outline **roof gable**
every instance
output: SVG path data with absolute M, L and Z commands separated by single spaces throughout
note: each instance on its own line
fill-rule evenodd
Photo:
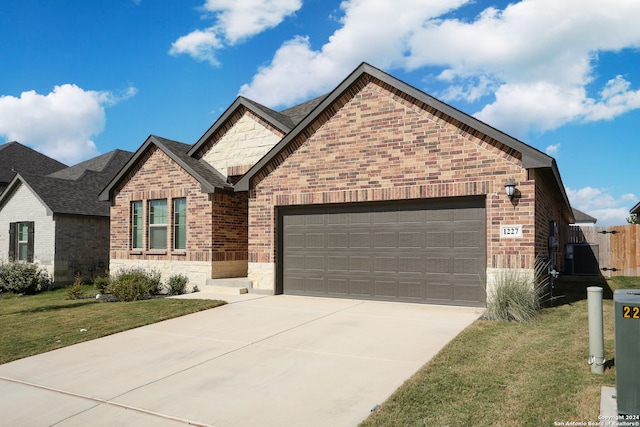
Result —
M 374 79 L 386 86 L 388 90 L 402 98 L 410 98 L 425 110 L 456 124 L 459 128 L 481 139 L 490 138 L 503 145 L 504 149 L 514 155 L 519 154 L 524 168 L 541 168 L 547 171 L 555 183 L 562 203 L 565 207 L 565 214 L 572 219 L 572 215 L 569 202 L 554 159 L 546 154 L 452 107 L 368 64 L 363 63 L 344 80 L 329 94 L 321 99 L 315 108 L 303 119 L 266 155 L 258 162 L 236 183 L 235 191 L 249 191 L 252 179 L 261 171 L 267 174 L 271 167 L 270 164 L 300 136 L 305 137 L 315 132 L 317 126 L 316 122 L 322 119 L 324 114 L 333 114 L 335 110 L 335 103 L 345 94 L 359 91 L 367 81 Z
M 103 201 L 110 200 L 112 192 L 119 183 L 124 180 L 129 172 L 142 158 L 144 154 L 151 145 L 156 146 L 200 183 L 202 191 L 208 193 L 213 193 L 221 191 L 233 191 L 233 187 L 227 183 L 225 177 L 204 161 L 200 161 L 188 155 L 187 151 L 190 147 L 190 145 L 156 136 L 151 134 L 145 142 L 136 152 L 118 173 L 106 186 L 99 195 L 99 199 Z
M 245 112 L 249 111 L 254 114 L 257 118 L 264 120 L 266 126 L 272 126 L 284 135 L 294 126 L 290 118 L 253 101 L 243 97 L 238 97 L 227 109 L 187 152 L 188 156 L 200 157 L 209 144 L 216 142 L 212 140 L 218 138 L 230 129 L 240 117 L 244 116 Z
M 265 127 L 271 126 L 281 132 L 282 136 L 289 132 L 305 117 L 318 106 L 327 95 L 323 95 L 279 112 L 273 110 L 247 98 L 240 96 L 232 104 L 191 148 L 187 153 L 191 156 L 200 157 L 203 151 L 216 135 L 227 131 L 233 124 L 240 117 L 248 110 L 257 117 L 265 122 Z

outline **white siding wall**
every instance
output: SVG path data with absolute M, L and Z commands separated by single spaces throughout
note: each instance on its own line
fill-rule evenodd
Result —
M 9 223 L 16 222 L 34 221 L 34 262 L 42 265 L 52 278 L 54 267 L 55 239 L 55 224 L 52 216 L 48 215 L 46 208 L 40 201 L 27 187 L 20 183 L 17 187 L 13 189 L 6 201 L 0 208 L 0 260 L 8 261 L 9 249 Z
M 281 139 L 271 131 L 245 114 L 203 157 L 205 161 L 211 165 L 224 175 L 227 176 L 227 168 L 235 166 L 242 166 L 253 165 L 265 155 L 274 145 L 278 143 Z

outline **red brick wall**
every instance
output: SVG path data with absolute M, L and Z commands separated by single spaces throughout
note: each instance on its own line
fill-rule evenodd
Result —
M 247 259 L 246 238 L 246 195 L 212 195 L 201 192 L 199 182 L 178 165 L 167 155 L 155 146 L 151 146 L 114 191 L 111 210 L 110 255 L 112 259 L 124 259 L 206 261 Z M 154 199 L 167 199 L 170 225 L 172 223 L 173 209 L 172 198 L 187 197 L 187 250 L 173 250 L 173 228 L 168 225 L 168 251 L 147 251 L 148 231 L 148 201 Z M 145 226 L 143 234 L 143 250 L 131 250 L 131 201 L 143 200 L 143 215 Z
M 555 221 L 557 225 L 556 239 L 558 240 L 558 246 L 555 259 L 550 260 L 562 269 L 564 265 L 564 260 L 565 246 L 567 242 L 567 236 L 568 224 L 559 210 L 558 203 L 549 190 L 549 185 L 540 173 L 535 176 L 536 190 L 536 211 L 535 215 L 536 219 L 536 255 L 551 257 L 551 253 L 549 249 L 549 238 L 551 227 L 550 228 L 551 221 Z
M 265 168 L 254 177 L 249 202 L 249 262 L 275 262 L 275 206 L 465 196 L 486 196 L 487 220 L 487 255 L 489 267 L 530 267 L 533 258 L 535 242 L 534 230 L 535 186 L 521 166 L 521 154 L 377 80 L 366 76 L 359 80 Z M 500 224 L 523 224 L 523 238 L 506 240 L 499 237 Z M 504 184 L 510 177 L 516 181 L 520 193 L 514 204 L 504 194 Z

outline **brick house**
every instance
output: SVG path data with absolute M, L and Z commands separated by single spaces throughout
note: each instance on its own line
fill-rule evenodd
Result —
M 76 274 L 88 277 L 104 273 L 108 265 L 109 249 L 109 202 L 99 202 L 97 197 L 99 193 L 127 161 L 132 153 L 120 150 L 115 150 L 71 167 L 67 167 L 45 175 L 23 172 L 17 172 L 0 197 L 0 260 L 35 262 L 43 267 L 56 285 L 72 282 Z
M 151 135 L 120 172 L 100 194 L 100 200 L 111 201 L 111 229 L 110 270 L 115 273 L 120 270 L 135 268 L 153 269 L 161 273 L 164 280 L 173 274 L 186 274 L 190 279 L 190 286 L 201 286 L 210 278 L 246 277 L 248 260 L 247 193 L 236 193 L 232 184 L 270 150 L 303 117 L 320 101 L 313 100 L 282 112 L 276 112 L 240 96 L 195 144 L 191 145 Z
M 367 64 L 362 64 L 329 94 L 279 113 L 244 98 L 239 98 L 192 147 L 177 144 L 175 152 L 148 141 L 100 196 L 112 202 L 111 261 L 112 266 L 158 266 L 173 271 L 192 272 L 195 285 L 210 277 L 249 277 L 254 291 L 445 304 L 483 306 L 497 273 L 506 268 L 532 272 L 536 258 L 544 255 L 561 265 L 567 224 L 575 221 L 554 159 Z M 173 198 L 186 198 L 186 225 L 181 232 L 180 219 L 172 220 L 171 207 Z M 164 227 L 167 240 L 157 254 L 149 245 L 154 226 Z M 185 249 L 170 248 L 174 228 L 186 235 Z M 168 211 L 158 225 L 150 212 L 157 200 Z M 198 180 L 192 165 L 208 170 L 212 180 Z M 515 192 L 510 198 L 504 191 L 507 187 Z M 141 229 L 139 247 L 133 246 Z

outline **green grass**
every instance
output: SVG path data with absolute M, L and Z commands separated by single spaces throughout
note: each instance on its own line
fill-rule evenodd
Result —
M 402 386 L 364 422 L 362 426 L 527 426 L 553 425 L 557 422 L 598 422 L 601 386 L 615 386 L 615 366 L 607 366 L 604 375 L 591 374 L 587 361 L 589 354 L 588 319 L 586 287 L 592 285 L 605 286 L 604 317 L 605 341 L 605 357 L 609 360 L 614 359 L 613 310 L 612 291 L 619 288 L 640 288 L 640 278 L 615 278 L 607 282 L 575 282 L 558 284 L 555 295 L 565 295 L 556 300 L 556 307 L 544 309 L 532 322 L 522 323 L 479 320 L 466 329 Z
M 161 298 L 123 303 L 113 303 L 99 302 L 93 299 L 66 300 L 65 288 L 29 296 L 18 296 L 5 293 L 0 299 L 0 364 L 63 347 L 145 325 L 215 307 L 224 304 L 222 300 L 194 300 Z M 86 294 L 96 293 L 93 287 L 84 285 Z

